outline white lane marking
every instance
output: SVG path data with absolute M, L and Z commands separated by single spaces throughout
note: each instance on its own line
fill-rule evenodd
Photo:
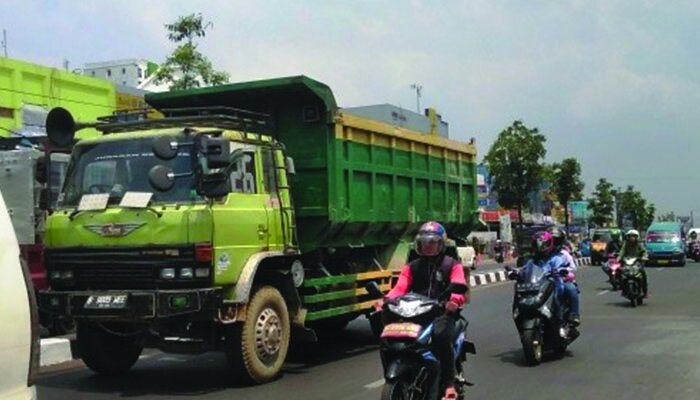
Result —
M 604 291 L 600 291 L 598 294 L 599 296 L 602 295 L 606 294 L 610 292 L 610 290 L 602 290 Z
M 370 390 L 376 389 L 384 385 L 385 381 L 384 379 L 381 379 L 363 386 L 365 387 L 363 388 Z

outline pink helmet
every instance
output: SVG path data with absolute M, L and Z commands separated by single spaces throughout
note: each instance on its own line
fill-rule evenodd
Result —
M 445 228 L 437 222 L 431 221 L 422 225 L 415 239 L 415 250 L 420 256 L 433 257 L 442 253 L 445 248 L 445 241 L 447 237 Z
M 554 248 L 554 239 L 551 233 L 547 231 L 541 231 L 534 234 L 532 240 L 532 246 L 536 254 L 542 256 L 549 256 L 553 252 Z

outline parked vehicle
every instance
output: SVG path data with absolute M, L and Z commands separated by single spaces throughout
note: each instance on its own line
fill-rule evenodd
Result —
M 385 380 L 381 400 L 413 399 L 418 400 L 427 400 L 438 399 L 441 386 L 439 370 L 440 364 L 432 350 L 431 341 L 435 327 L 435 319 L 444 313 L 444 302 L 451 293 L 466 293 L 467 286 L 451 284 L 438 299 L 432 299 L 421 295 L 410 293 L 394 300 L 386 300 L 382 309 L 383 318 L 386 323 L 381 334 L 380 351 Z M 471 385 L 463 378 L 463 368 L 467 355 L 476 353 L 474 344 L 466 340 L 467 321 L 460 315 L 457 321 L 454 349 L 458 377 L 454 384 L 460 400 L 465 398 L 467 386 Z M 366 288 L 375 298 L 382 298 L 380 287 L 375 284 Z
M 667 265 L 673 264 L 681 266 L 685 266 L 686 262 L 683 227 L 681 223 L 666 222 L 661 223 L 655 223 L 650 226 L 647 231 L 645 244 L 649 257 L 648 264 Z
M 169 352 L 199 352 L 223 350 L 240 379 L 261 384 L 277 377 L 284 363 L 292 334 L 301 340 L 314 340 L 317 333 L 343 329 L 353 318 L 370 313 L 373 303 L 364 289 L 366 282 L 377 281 L 384 291 L 389 291 L 393 265 L 402 266 L 408 258 L 410 238 L 428 215 L 442 222 L 454 238 L 466 237 L 476 220 L 475 146 L 347 114 L 337 107 L 332 91 L 325 84 L 303 77 L 292 77 L 149 95 L 145 99 L 166 116 L 155 120 L 137 114 L 106 117 L 92 124 L 103 136 L 80 141 L 73 149 L 70 167 L 57 209 L 46 221 L 46 261 L 50 288 L 40 294 L 42 309 L 78 319 L 77 345 L 85 365 L 98 373 L 117 374 L 129 370 L 146 346 Z M 64 109 L 52 110 L 46 124 L 51 138 L 57 142 L 70 140 L 77 124 Z
M 642 291 L 641 260 L 634 258 L 626 258 L 624 261 L 624 267 L 621 274 L 620 280 L 621 282 L 622 296 L 626 298 L 630 301 L 632 308 L 642 304 L 644 296 Z
M 509 277 L 516 280 L 512 315 L 518 331 L 527 363 L 534 366 L 541 363 L 544 351 L 552 351 L 558 356 L 563 356 L 567 348 L 579 335 L 579 331 L 570 323 L 566 317 L 569 307 L 567 303 L 556 299 L 555 280 L 563 279 L 559 276 L 554 276 L 530 261 L 522 268 L 517 273 L 510 271 Z
M 0 176 L 0 188 L 5 194 L 6 207 L 11 216 L 12 225 L 19 244 L 21 257 L 28 266 L 35 290 L 47 289 L 48 285 L 43 256 L 43 241 L 46 212 L 42 210 L 41 203 L 46 201 L 45 208 L 53 208 L 69 159 L 68 155 L 57 152 L 53 152 L 47 155 L 33 147 L 19 146 L 20 140 L 12 138 L 0 138 L 0 165 L 2 169 Z M 62 335 L 74 331 L 74 323 L 70 318 L 55 317 L 45 313 L 40 313 L 40 323 L 48 330 L 50 335 Z M 52 181 L 53 193 L 41 190 L 48 180 Z M 48 170 L 44 161 L 46 156 L 53 158 L 52 169 Z M 35 139 L 33 145 L 39 145 Z
M 3 328 L 2 339 L 0 343 L 0 352 L 2 359 L 0 366 L 0 398 L 11 400 L 27 400 L 36 398 L 34 382 L 39 366 L 39 337 L 38 316 L 34 291 L 29 271 L 25 263 L 21 262 L 18 243 L 13 230 L 2 228 L 0 232 L 0 271 L 2 275 L 0 282 L 0 324 Z M 10 227 L 11 221 L 2 194 L 0 194 L 0 227 Z

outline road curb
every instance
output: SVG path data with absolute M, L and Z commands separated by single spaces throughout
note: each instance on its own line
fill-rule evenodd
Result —
M 481 286 L 494 283 L 501 282 L 508 280 L 505 270 L 496 270 L 498 271 L 487 272 L 489 273 L 475 274 L 470 276 L 470 286 L 473 287 Z
M 47 338 L 45 339 L 41 339 L 40 344 L 40 366 L 45 367 L 70 361 L 74 358 L 70 339 L 63 338 Z

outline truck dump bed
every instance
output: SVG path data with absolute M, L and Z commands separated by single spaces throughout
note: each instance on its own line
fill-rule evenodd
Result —
M 372 246 L 390 244 L 415 233 L 420 223 L 434 219 L 445 224 L 451 237 L 466 237 L 474 222 L 477 205 L 475 160 L 476 154 L 474 146 L 348 114 L 338 107 L 329 86 L 304 76 L 293 77 L 231 84 L 214 87 L 146 95 L 146 101 L 155 108 L 210 106 L 227 106 L 270 114 L 273 122 L 273 136 L 285 145 L 288 153 L 294 160 L 297 173 L 291 180 L 301 250 L 307 252 L 322 247 Z

